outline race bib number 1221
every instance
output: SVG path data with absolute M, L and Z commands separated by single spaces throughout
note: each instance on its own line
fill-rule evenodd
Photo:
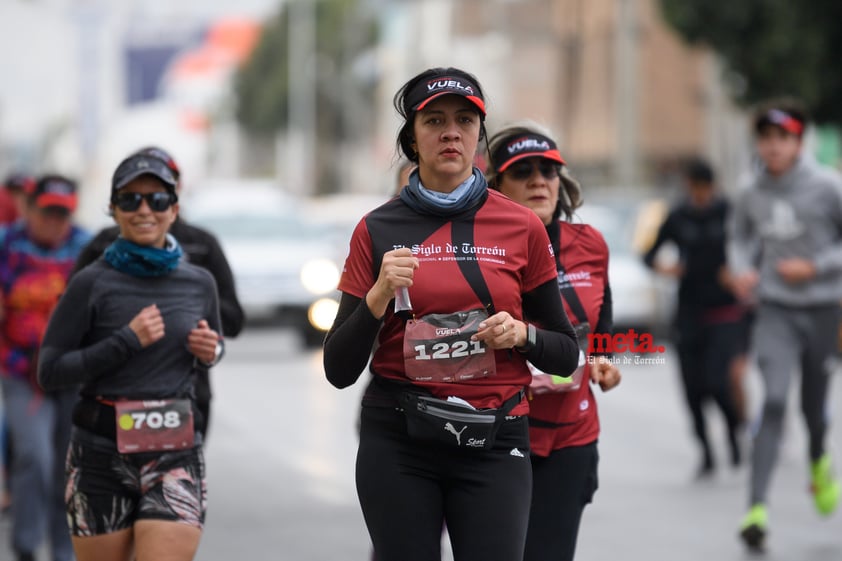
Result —
M 404 364 L 407 377 L 415 381 L 456 382 L 496 375 L 496 364 L 493 350 L 488 348 L 481 341 L 471 341 L 471 336 L 477 332 L 479 323 L 488 317 L 484 308 L 448 314 L 432 314 L 407 322 L 404 337 Z

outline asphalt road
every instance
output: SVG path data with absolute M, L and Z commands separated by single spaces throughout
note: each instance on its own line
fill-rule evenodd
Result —
M 330 386 L 323 378 L 320 350 L 302 351 L 294 335 L 279 329 L 253 329 L 229 343 L 226 359 L 212 372 L 215 396 L 213 417 L 206 452 L 208 468 L 209 508 L 206 528 L 197 557 L 199 561 L 256 561 L 286 559 L 301 561 L 368 561 L 369 542 L 356 499 L 353 474 L 356 445 L 355 422 L 362 383 L 341 391 Z M 661 365 L 621 364 L 624 380 L 618 389 L 598 397 L 602 421 L 600 484 L 594 503 L 585 511 L 576 561 L 738 561 L 754 558 L 745 553 L 735 534 L 746 505 L 746 467 L 734 470 L 727 465 L 723 423 L 716 411 L 711 411 L 711 427 L 722 466 L 714 478 L 703 482 L 692 480 L 697 458 L 676 380 L 676 359 L 668 350 Z M 842 557 L 842 512 L 827 520 L 815 515 L 808 495 L 803 426 L 793 400 L 771 495 L 769 561 L 839 561 Z M 842 463 L 842 428 L 836 427 L 829 436 L 838 463 Z M 842 384 L 835 379 L 830 408 L 838 408 L 842 402 Z M 753 372 L 748 384 L 755 408 L 760 394 Z M 1 540 L 0 561 L 11 560 L 6 538 Z M 8 521 L 1 522 L 0 529 L 7 534 Z M 446 547 L 444 559 L 451 559 Z

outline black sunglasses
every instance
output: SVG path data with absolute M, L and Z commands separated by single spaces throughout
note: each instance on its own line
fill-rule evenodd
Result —
M 536 166 L 541 175 L 548 180 L 559 177 L 560 169 L 560 165 L 550 161 L 543 159 L 536 165 L 529 161 L 520 161 L 514 163 L 506 170 L 514 180 L 525 180 L 531 177 Z
M 133 192 L 117 193 L 114 203 L 121 211 L 128 212 L 133 212 L 139 209 L 142 201 L 146 200 L 147 204 L 152 211 L 157 212 L 161 212 L 165 211 L 178 200 L 175 194 L 167 192 L 155 192 L 144 194 Z

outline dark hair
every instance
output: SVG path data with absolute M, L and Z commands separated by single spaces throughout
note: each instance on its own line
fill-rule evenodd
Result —
M 471 74 L 455 67 L 434 67 L 426 70 L 418 74 L 406 82 L 396 93 L 393 99 L 393 105 L 398 113 L 402 117 L 404 122 L 397 136 L 397 148 L 413 163 L 418 163 L 418 155 L 411 145 L 414 143 L 413 128 L 416 111 L 413 106 L 414 101 L 409 95 L 420 82 L 441 76 L 461 77 L 471 82 L 477 89 L 476 95 L 481 98 L 485 98 L 478 80 Z M 479 139 L 482 140 L 486 135 L 484 120 L 481 122 Z
M 564 214 L 566 221 L 571 220 L 575 210 L 583 204 L 581 185 L 570 173 L 567 165 L 559 164 L 560 190 L 557 204 L 552 217 L 555 222 Z M 539 134 L 555 141 L 552 134 L 544 127 L 531 121 L 525 120 L 510 125 L 500 130 L 490 138 L 488 143 L 490 153 L 495 154 L 500 147 L 511 139 L 527 134 Z M 496 171 L 496 165 L 489 165 L 486 176 L 488 187 L 499 191 L 499 177 L 501 173 Z
M 695 158 L 688 161 L 684 167 L 684 175 L 686 179 L 692 181 L 712 184 L 715 179 L 715 175 L 713 169 L 704 159 L 699 158 Z
M 762 130 L 771 125 L 776 125 L 769 118 L 770 112 L 781 111 L 790 116 L 801 123 L 802 127 L 806 128 L 810 118 L 803 102 L 798 98 L 787 96 L 767 100 L 756 107 L 754 112 L 752 121 L 755 134 L 760 134 Z

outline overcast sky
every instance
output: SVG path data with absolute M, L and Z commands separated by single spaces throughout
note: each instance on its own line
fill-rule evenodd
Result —
M 275 10 L 284 0 L 66 0 L 1 0 L 0 5 L 0 121 L 0 139 L 4 144 L 40 135 L 46 126 L 59 126 L 64 119 L 72 118 L 79 103 L 80 74 L 95 67 L 104 88 L 109 88 L 113 80 L 113 47 L 126 31 L 135 32 L 160 26 L 197 25 L 220 16 L 246 16 L 261 19 Z M 97 37 L 90 44 L 99 45 L 99 51 L 92 55 L 82 53 L 80 37 L 84 26 L 80 21 L 88 21 L 87 29 L 93 29 Z

